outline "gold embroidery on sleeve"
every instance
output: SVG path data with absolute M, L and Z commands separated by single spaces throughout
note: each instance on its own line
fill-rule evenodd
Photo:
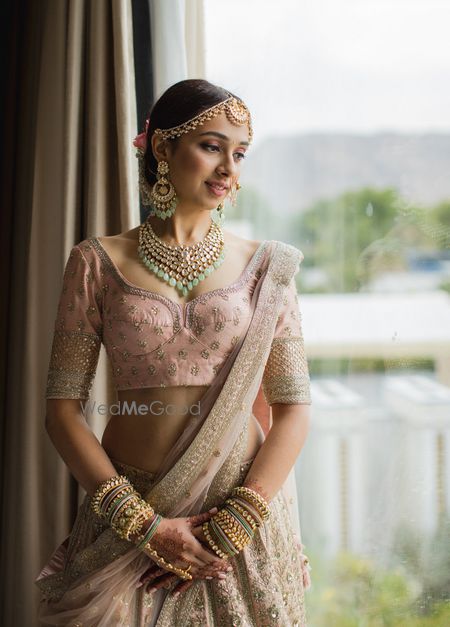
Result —
M 101 344 L 101 340 L 97 335 L 74 331 L 57 330 L 54 333 L 50 362 L 47 381 L 46 398 L 88 398 L 90 390 L 96 371 Z
M 262 383 L 265 396 L 269 405 L 275 403 L 298 404 L 311 404 L 309 371 L 304 349 L 303 336 L 291 336 L 280 338 L 274 338 L 268 360 L 265 369 Z

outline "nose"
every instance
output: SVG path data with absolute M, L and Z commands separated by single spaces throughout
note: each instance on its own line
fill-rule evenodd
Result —
M 230 154 L 225 151 L 223 153 L 224 156 L 218 168 L 219 171 L 224 175 L 231 177 L 238 172 L 238 165 L 236 162 L 232 153 Z

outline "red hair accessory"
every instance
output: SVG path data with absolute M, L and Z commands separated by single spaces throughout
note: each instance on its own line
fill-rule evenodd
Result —
M 133 145 L 137 148 L 145 152 L 147 147 L 147 133 L 150 119 L 148 117 L 145 122 L 145 130 L 140 134 L 136 136 L 133 142 Z

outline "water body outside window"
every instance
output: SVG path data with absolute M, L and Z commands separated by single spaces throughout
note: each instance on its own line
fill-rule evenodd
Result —
M 266 0 L 208 0 L 206 4 L 207 78 L 242 96 L 253 112 L 255 140 L 244 165 L 238 207 L 226 206 L 226 225 L 247 238 L 281 240 L 299 247 L 305 256 L 297 279 L 312 386 L 312 427 L 296 466 L 302 534 L 312 565 L 313 585 L 306 598 L 310 627 L 450 626 L 450 175 L 450 50 L 447 31 L 450 20 L 450 3 L 434 0 L 314 0 L 273 2 Z

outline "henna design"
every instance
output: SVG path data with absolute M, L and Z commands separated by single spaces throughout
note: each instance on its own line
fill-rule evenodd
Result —
M 206 579 L 208 577 L 211 579 L 216 578 L 219 573 L 225 571 L 218 569 L 213 565 L 209 565 L 201 567 L 195 566 L 196 571 L 191 571 L 193 579 L 186 582 L 182 581 L 174 588 L 173 593 L 180 592 L 187 590 L 193 583 L 196 580 Z M 161 588 L 165 588 L 170 589 L 174 581 L 179 581 L 178 575 L 169 574 L 165 571 L 162 572 L 166 574 L 159 574 L 155 577 L 145 578 L 145 574 L 141 579 L 141 581 L 144 579 L 143 583 L 147 584 L 147 591 L 154 590 Z
M 189 531 L 187 534 L 183 528 L 179 529 L 170 527 L 166 528 L 160 527 L 150 541 L 150 546 L 163 558 L 171 563 L 183 568 L 191 567 L 190 573 L 193 579 L 203 579 L 207 577 L 212 578 L 217 577 L 221 572 L 225 573 L 229 565 L 222 560 L 214 560 L 212 563 L 200 565 L 182 556 L 188 547 Z M 149 568 L 141 578 L 142 582 L 147 584 L 147 589 L 156 589 L 162 587 L 171 582 L 176 575 L 167 576 L 170 571 L 160 566 L 156 563 L 153 567 Z M 212 515 L 209 511 L 186 519 L 187 523 L 201 521 L 209 519 Z
M 266 492 L 261 484 L 260 484 L 258 479 L 254 478 L 248 478 L 250 479 L 246 479 L 244 483 L 244 487 L 247 487 L 252 489 L 259 493 L 268 503 L 271 499 L 267 492 Z
M 188 520 L 188 524 L 192 527 L 195 527 L 201 525 L 202 523 L 207 521 L 213 515 L 208 512 L 204 513 L 191 516 Z
M 160 533 L 156 532 L 151 541 L 151 545 L 157 552 L 160 555 L 169 561 L 180 560 L 181 555 L 185 547 L 185 542 L 183 541 L 183 537 L 180 531 L 174 529 L 170 529 Z

